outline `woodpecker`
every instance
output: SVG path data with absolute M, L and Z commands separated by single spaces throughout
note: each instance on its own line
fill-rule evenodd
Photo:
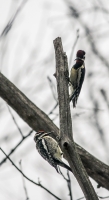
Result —
M 69 83 L 71 95 L 70 93 L 70 102 L 72 99 L 73 105 L 73 107 L 76 107 L 77 101 L 81 90 L 85 75 L 85 62 L 84 64 L 85 56 L 85 51 L 81 50 L 78 50 L 76 56 L 76 62 L 71 69 Z
M 71 168 L 62 161 L 63 152 L 61 150 L 56 140 L 51 137 L 50 134 L 53 132 L 46 133 L 43 131 L 39 131 L 35 133 L 34 140 L 36 144 L 36 148 L 41 156 L 52 166 L 53 166 L 59 174 L 60 170 L 59 172 L 59 166 L 61 166 L 72 172 Z

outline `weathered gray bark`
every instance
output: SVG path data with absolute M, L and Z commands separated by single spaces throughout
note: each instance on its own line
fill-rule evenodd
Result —
M 72 125 L 70 109 L 69 95 L 68 88 L 68 80 L 67 82 L 65 75 L 67 74 L 68 76 L 68 66 L 67 57 L 64 52 L 63 49 L 61 39 L 59 37 L 54 40 L 54 44 L 56 61 L 56 69 L 57 89 L 58 93 L 59 109 L 60 131 L 61 148 L 62 148 L 64 155 L 69 164 L 71 168 L 73 173 L 77 180 L 87 200 L 98 200 L 97 194 L 96 194 L 92 185 L 90 181 L 86 171 L 84 167 L 77 151 L 76 146 L 73 139 L 72 129 Z

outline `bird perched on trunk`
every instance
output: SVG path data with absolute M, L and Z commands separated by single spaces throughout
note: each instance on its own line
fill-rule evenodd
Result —
M 41 156 L 52 166 L 55 168 L 58 173 L 59 173 L 59 169 L 58 166 L 61 166 L 71 171 L 72 172 L 71 168 L 62 161 L 62 157 L 63 153 L 60 148 L 56 140 L 51 137 L 50 134 L 53 132 L 46 133 L 43 131 L 39 131 L 38 133 L 37 131 L 34 137 L 34 141 L 36 142 L 36 148 Z
M 78 50 L 76 56 L 76 62 L 71 69 L 69 81 L 70 89 L 70 102 L 72 99 L 73 105 L 73 107 L 76 107 L 77 101 L 81 90 L 85 75 L 85 62 L 84 64 L 85 56 L 85 51 L 81 50 Z

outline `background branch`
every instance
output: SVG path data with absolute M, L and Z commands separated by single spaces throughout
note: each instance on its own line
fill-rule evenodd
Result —
M 73 200 L 72 190 L 71 185 L 71 181 L 68 169 L 67 172 L 67 176 L 68 178 L 65 177 L 61 171 L 60 169 L 60 172 L 62 176 L 67 183 L 67 185 L 69 192 L 70 200 Z
M 34 184 L 42 188 L 50 194 L 56 198 L 56 199 L 61 200 L 60 198 L 59 198 L 49 190 L 43 186 L 42 185 L 40 182 L 37 183 L 31 179 L 26 176 L 14 163 L 4 151 L 1 147 L 0 149 L 7 158 L 9 161 L 10 159 L 10 161 L 12 164 L 23 176 L 24 177 L 29 181 Z
M 12 19 L 10 19 L 5 27 L 2 32 L 0 36 L 0 40 L 4 35 L 4 37 L 8 34 L 11 29 L 16 18 L 18 14 L 21 10 L 27 1 L 28 0 L 23 0 L 21 4 L 16 11 L 13 17 L 10 18 Z
M 22 175 L 23 187 L 25 192 L 26 200 L 29 200 L 28 194 L 26 186 L 24 177 Z M 20 169 L 23 173 L 22 166 L 22 161 L 21 160 L 19 161 Z
M 13 148 L 11 150 L 8 154 L 7 157 L 6 157 L 0 162 L 0 166 L 4 163 L 5 163 L 8 157 L 13 154 L 18 147 L 23 143 L 25 139 L 29 137 L 33 131 L 32 129 L 26 136 L 23 136 L 23 137 L 17 145 Z
M 19 126 L 18 125 L 16 120 L 14 116 L 11 111 L 10 107 L 8 106 L 7 106 L 10 114 L 18 130 L 22 137 L 23 138 L 24 137 L 22 132 Z

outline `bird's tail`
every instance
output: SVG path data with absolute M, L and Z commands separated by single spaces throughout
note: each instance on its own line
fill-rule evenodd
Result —
M 79 94 L 79 89 L 77 88 L 74 92 L 72 96 L 70 96 L 70 102 L 72 99 L 73 107 L 76 107 L 77 102 Z
M 68 170 L 72 172 L 71 168 L 66 164 L 64 162 L 60 161 L 59 162 L 59 166 L 60 166 L 67 169 Z

